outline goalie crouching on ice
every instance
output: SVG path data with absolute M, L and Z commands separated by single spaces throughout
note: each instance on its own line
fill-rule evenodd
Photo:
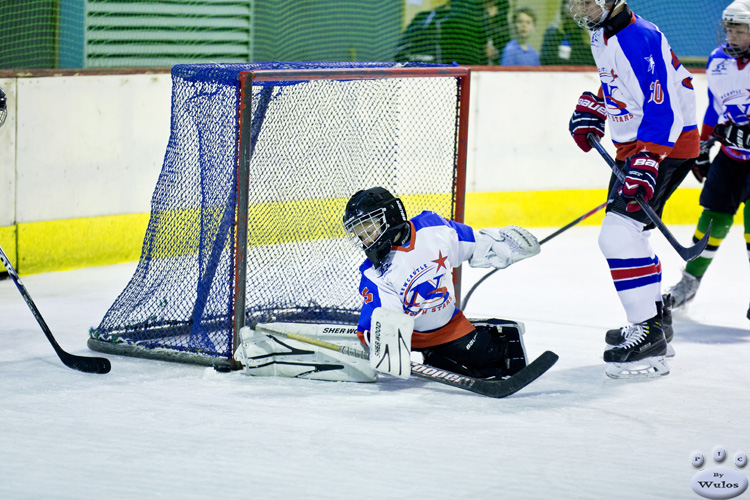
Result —
M 363 250 L 368 259 L 360 266 L 361 278 L 359 289 L 363 304 L 356 329 L 330 325 L 299 325 L 269 324 L 252 331 L 245 329 L 236 357 L 250 374 L 367 382 L 374 381 L 376 371 L 406 378 L 410 372 L 410 350 L 422 352 L 426 365 L 475 378 L 498 379 L 514 374 L 526 366 L 527 360 L 522 336 L 525 328 L 521 323 L 501 319 L 468 320 L 457 306 L 451 270 L 466 261 L 473 267 L 503 268 L 539 253 L 540 247 L 536 238 L 526 230 L 516 226 L 476 231 L 467 225 L 446 219 L 431 211 L 425 211 L 409 220 L 401 201 L 381 186 L 356 192 L 347 203 L 343 220 L 346 233 L 355 245 Z M 336 330 L 349 335 L 339 335 L 333 345 L 322 338 L 332 339 Z M 347 336 L 350 343 L 346 347 L 341 345 Z M 363 351 L 357 337 L 366 347 Z
M 376 187 L 355 193 L 347 204 L 344 219 L 345 230 L 356 245 L 363 249 L 367 259 L 360 267 L 361 277 L 359 289 L 363 302 L 356 333 L 364 344 L 371 345 L 372 316 L 380 308 L 398 312 L 413 318 L 414 331 L 411 336 L 411 349 L 422 352 L 426 364 L 460 374 L 477 378 L 502 377 L 514 374 L 526 365 L 526 355 L 522 339 L 523 325 L 512 321 L 493 319 L 470 322 L 457 306 L 451 270 L 466 261 L 473 267 L 488 267 L 503 268 L 539 253 L 540 247 L 535 237 L 525 229 L 516 226 L 475 231 L 467 225 L 446 219 L 431 211 L 426 211 L 408 220 L 402 201 L 383 188 Z

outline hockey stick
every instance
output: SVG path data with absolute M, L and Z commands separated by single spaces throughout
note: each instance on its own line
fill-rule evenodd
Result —
M 605 202 L 557 230 L 540 241 L 539 244 L 541 245 L 581 222 L 606 207 L 607 203 L 605 200 Z M 484 275 L 471 287 L 465 297 L 461 301 L 461 308 L 465 311 L 469 300 L 476 288 L 483 282 L 502 268 L 495 268 Z
M 545 351 L 542 355 L 515 374 L 506 379 L 496 380 L 479 379 L 454 373 L 449 371 L 411 361 L 411 371 L 416 377 L 460 388 L 478 394 L 494 398 L 502 398 L 512 395 L 525 387 L 538 378 L 556 363 L 558 356 L 550 351 Z M 257 329 L 295 340 L 339 352 L 346 355 L 363 359 L 369 359 L 369 355 L 363 350 L 340 345 L 300 334 L 281 331 L 267 325 L 260 324 Z
M 108 359 L 100 357 L 89 357 L 73 355 L 65 351 L 60 347 L 19 277 L 1 246 L 0 249 L 0 261 L 5 267 L 44 333 L 60 359 L 68 367 L 82 372 L 104 374 L 108 373 L 111 369 L 111 365 Z
M 676 239 L 653 209 L 643 198 L 641 194 L 637 194 L 635 200 L 644 211 L 647 216 L 656 226 L 662 233 L 670 244 L 685 261 L 691 261 L 698 257 L 706 247 L 709 239 L 711 228 L 711 223 L 706 232 L 701 240 L 691 247 L 683 247 Z M 609 166 L 619 181 L 624 183 L 626 174 L 620 170 L 613 159 L 601 144 L 598 137 L 591 133 L 586 135 L 589 144 L 597 150 Z

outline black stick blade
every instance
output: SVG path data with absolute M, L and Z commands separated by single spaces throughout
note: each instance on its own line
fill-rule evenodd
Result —
M 430 366 L 412 362 L 412 374 L 417 377 L 453 386 L 485 396 L 495 398 L 504 398 L 517 392 L 536 380 L 554 365 L 558 359 L 558 355 L 551 351 L 545 351 L 542 355 L 515 374 L 505 379 L 497 380 L 485 380 L 458 374 Z
M 711 232 L 712 225 L 713 221 L 710 221 L 707 229 L 703 237 L 695 244 L 692 247 L 686 248 L 683 247 L 678 250 L 678 254 L 686 261 L 691 261 L 697 258 L 705 249 L 708 243 Z
M 5 267 L 25 302 L 61 361 L 68 367 L 83 372 L 88 373 L 107 374 L 111 369 L 111 364 L 108 359 L 100 357 L 87 357 L 70 354 L 60 347 L 37 307 L 1 246 L 0 249 L 0 262 Z
M 59 357 L 63 363 L 70 368 L 78 371 L 86 373 L 105 374 L 110 372 L 111 366 L 109 359 L 101 357 L 87 357 L 74 355 L 66 352 L 58 353 Z

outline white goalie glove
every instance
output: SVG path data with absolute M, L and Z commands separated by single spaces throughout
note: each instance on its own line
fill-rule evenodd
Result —
M 484 267 L 505 268 L 518 261 L 537 255 L 540 251 L 540 246 L 536 238 L 527 230 L 518 226 L 511 225 L 503 228 L 488 228 L 475 231 L 476 246 L 472 256 L 468 262 L 471 267 Z

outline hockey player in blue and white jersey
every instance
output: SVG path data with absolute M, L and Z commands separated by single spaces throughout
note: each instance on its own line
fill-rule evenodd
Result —
M 706 72 L 709 102 L 703 121 L 701 132 L 701 151 L 693 173 L 699 181 L 706 180 L 700 196 L 700 204 L 704 209 L 699 219 L 694 239 L 703 237 L 711 223 L 711 233 L 707 248 L 699 257 L 687 263 L 680 280 L 670 291 L 675 307 L 683 307 L 694 298 L 700 283 L 722 241 L 727 237 L 740 204 L 744 202 L 744 230 L 749 259 L 750 257 L 750 144 L 750 0 L 736 0 L 723 11 L 722 20 L 727 42 L 715 49 L 709 58 Z M 712 144 L 718 139 L 722 146 L 711 163 L 709 154 Z M 750 308 L 746 314 L 750 320 Z
M 355 245 L 363 250 L 368 259 L 360 266 L 361 278 L 359 292 L 363 301 L 357 332 L 363 344 L 369 345 L 372 313 L 380 307 L 410 315 L 414 320 L 411 349 L 422 352 L 426 364 L 461 374 L 479 378 L 501 378 L 515 373 L 526 365 L 526 357 L 522 339 L 523 325 L 512 321 L 494 319 L 470 322 L 458 307 L 452 277 L 452 269 L 466 260 L 473 267 L 488 267 L 503 268 L 539 253 L 540 247 L 535 237 L 525 229 L 515 226 L 475 231 L 470 226 L 446 219 L 431 211 L 425 211 L 409 220 L 401 201 L 381 186 L 356 192 L 348 202 L 343 219 L 345 230 Z
M 590 151 L 587 134 L 604 137 L 605 121 L 609 121 L 611 138 L 617 149 L 617 162 L 626 174 L 624 183 L 619 183 L 613 175 L 609 187 L 609 203 L 599 236 L 599 246 L 608 263 L 614 284 L 630 325 L 622 329 L 618 344 L 604 352 L 604 361 L 608 363 L 607 374 L 613 378 L 665 375 L 670 371 L 664 359 L 668 346 L 663 324 L 665 314 L 661 291 L 661 265 L 647 238 L 652 225 L 635 200 L 639 193 L 660 215 L 667 200 L 692 168 L 699 151 L 699 136 L 696 120 L 696 107 L 691 75 L 680 63 L 663 35 L 656 26 L 634 14 L 624 0 L 569 0 L 570 13 L 580 26 L 592 31 L 591 49 L 598 68 L 601 86 L 598 93 L 583 92 L 570 122 L 570 132 L 582 151 Z

